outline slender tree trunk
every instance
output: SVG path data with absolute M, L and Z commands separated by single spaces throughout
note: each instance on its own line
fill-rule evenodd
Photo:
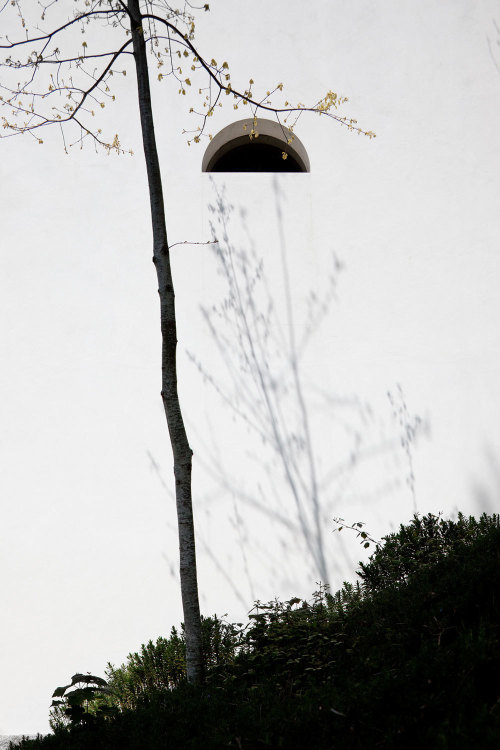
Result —
M 158 279 L 161 316 L 162 348 L 162 395 L 173 453 L 180 556 L 180 576 L 186 644 L 187 677 L 189 682 L 197 684 L 202 681 L 201 622 L 198 595 L 195 544 L 191 489 L 192 450 L 189 445 L 182 416 L 177 389 L 176 354 L 177 343 L 174 289 L 171 272 L 160 170 L 155 138 L 147 60 L 147 53 L 142 28 L 139 0 L 128 0 L 138 87 L 138 94 L 141 124 L 150 195 L 154 247 L 153 257 Z

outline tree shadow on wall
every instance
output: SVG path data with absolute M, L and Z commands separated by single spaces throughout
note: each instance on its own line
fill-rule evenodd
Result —
M 500 25 L 493 17 L 492 24 L 494 28 L 494 31 L 487 35 L 487 41 L 489 53 L 496 70 L 500 73 Z
M 251 598 L 260 590 L 255 586 L 252 561 L 259 560 L 270 578 L 293 592 L 293 566 L 299 561 L 309 580 L 327 583 L 353 563 L 343 535 L 332 540 L 333 518 L 355 497 L 366 506 L 392 494 L 405 482 L 416 510 L 412 457 L 413 446 L 421 426 L 420 418 L 409 416 L 401 389 L 390 395 L 392 414 L 389 428 L 358 395 L 336 395 L 322 382 L 312 382 L 307 364 L 309 348 L 332 313 L 342 264 L 332 252 L 328 273 L 318 274 L 322 280 L 305 297 L 304 314 L 298 319 L 298 303 L 292 287 L 279 182 L 274 180 L 275 212 L 278 230 L 281 283 L 270 285 L 262 253 L 258 251 L 247 221 L 246 211 L 230 205 L 223 191 L 214 185 L 215 201 L 210 208 L 212 233 L 219 241 L 212 251 L 225 291 L 219 303 L 201 310 L 223 367 L 207 366 L 194 352 L 187 353 L 239 427 L 240 445 L 245 456 L 243 475 L 241 465 L 235 469 L 221 445 L 219 428 L 214 429 L 212 440 L 199 437 L 205 451 L 195 459 L 211 477 L 218 493 L 231 504 L 225 508 L 239 546 Z M 363 498 L 355 485 L 361 471 L 378 477 L 369 482 Z M 380 461 L 392 461 L 400 467 L 388 473 L 380 472 Z M 221 564 L 210 547 L 211 559 L 227 577 L 228 564 Z M 262 541 L 262 529 L 272 533 L 273 543 Z M 204 550 L 203 532 L 196 532 Z M 235 234 L 244 240 L 238 244 L 232 238 Z

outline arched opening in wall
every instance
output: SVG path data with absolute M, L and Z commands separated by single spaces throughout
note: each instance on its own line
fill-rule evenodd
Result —
M 309 158 L 304 146 L 295 134 L 280 126 L 277 122 L 264 119 L 258 119 L 255 127 L 253 119 L 245 119 L 231 124 L 219 132 L 211 141 L 204 154 L 202 165 L 202 172 L 310 172 Z M 254 129 L 258 136 L 249 136 Z M 292 138 L 292 142 L 288 143 L 288 138 Z M 282 158 L 284 152 L 287 158 Z

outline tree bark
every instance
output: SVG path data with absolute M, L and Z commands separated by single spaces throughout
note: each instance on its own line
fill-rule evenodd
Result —
M 194 528 L 191 487 L 192 453 L 186 433 L 178 396 L 176 358 L 177 337 L 176 328 L 175 299 L 169 255 L 161 176 L 155 138 L 147 59 L 147 52 L 142 27 L 139 0 L 128 0 L 134 56 L 137 75 L 140 117 L 150 196 L 153 236 L 153 260 L 157 273 L 160 302 L 162 343 L 162 396 L 173 454 L 180 557 L 180 577 L 186 646 L 187 680 L 197 685 L 202 682 L 203 674 L 201 638 L 201 623 L 198 592 Z

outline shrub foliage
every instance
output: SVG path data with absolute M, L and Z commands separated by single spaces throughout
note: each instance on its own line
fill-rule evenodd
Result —
M 23 750 L 42 748 L 116 750 L 185 748 L 195 750 L 278 748 L 354 750 L 369 747 L 393 750 L 424 747 L 449 750 L 498 748 L 500 741 L 500 520 L 498 515 L 449 521 L 431 514 L 418 518 L 383 539 L 366 564 L 360 564 L 359 579 L 333 595 L 322 585 L 309 603 L 299 599 L 255 604 L 246 626 L 229 624 L 216 617 L 203 619 L 206 683 L 201 689 L 186 684 L 183 631 L 172 630 L 170 637 L 150 642 L 118 669 L 109 665 L 106 700 L 119 711 L 116 716 L 95 716 L 92 722 L 76 722 L 56 728 L 54 735 L 21 742 Z

